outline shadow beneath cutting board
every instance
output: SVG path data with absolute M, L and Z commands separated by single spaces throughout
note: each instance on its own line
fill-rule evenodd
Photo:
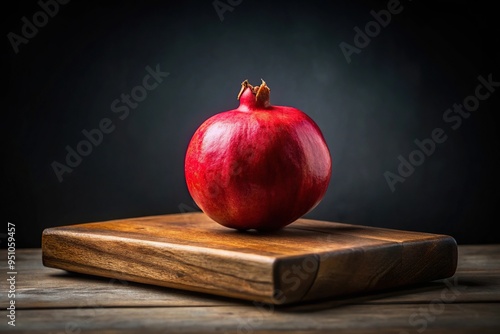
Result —
M 428 305 L 432 303 L 440 303 L 445 304 L 452 303 L 483 302 L 487 303 L 495 299 L 495 295 L 484 294 L 480 291 L 496 291 L 500 285 L 500 276 L 495 274 L 488 277 L 477 277 L 473 274 L 465 273 L 458 273 L 452 277 L 445 279 L 422 283 L 386 290 L 382 290 L 368 293 L 346 296 L 287 305 L 277 307 L 278 310 L 285 312 L 312 312 L 335 308 L 355 304 L 375 305 L 402 304 L 423 304 Z
M 384 304 L 411 304 L 428 303 L 436 296 L 435 292 L 450 288 L 450 278 L 447 285 L 444 280 L 418 284 L 401 288 L 361 294 L 283 305 L 273 305 L 202 293 L 126 281 L 113 280 L 120 283 L 113 284 L 115 289 L 109 290 L 109 284 L 112 279 L 108 278 L 65 271 L 49 275 L 54 278 L 74 281 L 78 281 L 79 288 L 84 290 L 88 284 L 90 294 L 95 289 L 97 294 L 107 291 L 116 298 L 115 302 L 108 299 L 102 304 L 110 304 L 102 306 L 119 307 L 135 306 L 130 304 L 130 297 L 137 303 L 143 300 L 146 307 L 155 307 L 170 306 L 174 307 L 189 306 L 249 306 L 267 310 L 271 312 L 301 313 L 308 312 L 314 312 L 356 304 L 367 304 L 371 305 Z M 461 281 L 459 286 L 467 286 L 469 282 Z M 477 285 L 477 281 L 470 284 Z M 263 308 L 262 304 L 268 306 Z
M 290 312 L 313 312 L 318 311 L 356 304 L 384 305 L 389 304 L 408 304 L 429 303 L 430 299 L 419 298 L 418 296 L 429 292 L 439 291 L 447 287 L 444 282 L 436 281 L 437 282 L 421 283 L 404 287 L 352 295 L 341 296 L 325 299 L 280 306 L 278 306 L 279 311 Z

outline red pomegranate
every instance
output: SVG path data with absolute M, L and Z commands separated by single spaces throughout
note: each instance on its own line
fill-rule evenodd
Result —
M 331 158 L 327 145 L 319 128 L 313 120 L 301 111 L 292 107 L 274 106 L 269 103 L 270 90 L 264 81 L 258 86 L 252 86 L 245 79 L 238 97 L 240 104 L 238 108 L 216 114 L 204 122 L 197 130 L 190 141 L 185 158 L 185 176 L 188 189 L 196 204 L 212 219 L 224 226 L 237 229 L 275 230 L 286 226 L 311 210 L 320 202 L 326 191 L 331 177 Z

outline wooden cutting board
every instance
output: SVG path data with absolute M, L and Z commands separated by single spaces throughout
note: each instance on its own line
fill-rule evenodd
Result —
M 266 303 L 283 304 L 395 287 L 449 277 L 454 274 L 457 263 L 457 248 L 455 240 L 449 236 L 369 227 L 304 219 L 300 219 L 282 230 L 273 233 L 241 232 L 220 226 L 202 213 L 187 213 L 126 219 L 50 228 L 44 230 L 42 238 L 43 262 L 45 266 L 81 273 L 239 298 Z

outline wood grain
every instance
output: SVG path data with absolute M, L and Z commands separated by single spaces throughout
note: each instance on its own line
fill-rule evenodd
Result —
M 128 219 L 51 228 L 44 231 L 42 239 L 43 263 L 47 266 L 82 273 L 173 288 L 276 304 L 285 304 L 334 296 L 377 290 L 449 277 L 456 271 L 457 253 L 455 240 L 448 236 L 367 227 L 301 219 L 284 229 L 275 233 L 239 232 L 222 227 L 201 213 L 190 213 Z
M 225 333 L 360 333 L 440 333 L 492 333 L 497 334 L 500 327 L 500 304 L 476 304 L 444 305 L 444 310 L 438 314 L 432 312 L 429 305 L 398 305 L 393 304 L 382 307 L 375 305 L 351 305 L 314 312 L 285 312 L 281 310 L 255 307 L 250 308 L 241 306 L 156 308 L 103 308 L 36 310 L 19 311 L 19 319 L 29 319 L 30 323 L 23 321 L 15 328 L 16 332 L 33 333 L 188 333 L 220 332 Z M 0 329 L 5 328 L 5 324 L 0 324 Z
M 43 267 L 41 249 L 17 250 L 16 263 L 18 274 L 16 303 L 18 307 L 17 327 L 8 326 L 5 321 L 0 322 L 0 332 L 7 333 L 185 333 L 215 332 L 236 333 L 409 333 L 500 333 L 500 245 L 467 245 L 458 247 L 459 259 L 456 274 L 452 278 L 400 288 L 352 296 L 330 298 L 293 305 L 275 306 L 180 290 L 64 272 L 60 270 Z M 0 270 L 7 271 L 6 261 L 0 261 Z M 2 292 L 8 287 L 2 279 L 0 286 Z M 6 258 L 6 250 L 0 250 L 0 258 Z M 6 301 L 6 294 L 0 295 L 2 306 Z

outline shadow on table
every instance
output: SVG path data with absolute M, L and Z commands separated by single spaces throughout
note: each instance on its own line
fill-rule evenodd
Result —
M 277 308 L 282 311 L 293 312 L 311 312 L 340 307 L 348 305 L 359 304 L 371 304 L 369 305 L 386 304 L 427 303 L 431 300 L 422 300 L 422 298 L 414 297 L 420 294 L 434 291 L 438 291 L 446 288 L 446 284 L 441 281 L 434 281 L 436 282 L 422 283 L 405 287 L 353 295 L 339 296 L 331 298 L 280 306 Z
M 484 285 L 474 280 L 469 281 L 461 279 L 459 284 L 456 276 L 450 279 L 412 285 L 400 288 L 340 297 L 333 297 L 327 299 L 303 302 L 286 305 L 269 305 L 265 309 L 281 312 L 313 312 L 355 304 L 368 304 L 372 305 L 385 304 L 429 303 L 434 298 L 439 297 L 441 291 L 453 291 L 453 289 L 465 289 L 469 286 Z M 124 293 L 124 297 L 134 294 L 136 296 L 144 295 L 144 300 L 148 300 L 148 306 L 165 306 L 163 295 L 168 294 L 170 300 L 179 300 L 179 306 L 207 305 L 213 304 L 219 306 L 227 305 L 240 306 L 258 306 L 262 307 L 263 303 L 248 301 L 196 292 L 132 282 L 128 282 L 119 289 L 130 292 Z M 106 290 L 111 279 L 97 276 L 63 271 L 51 275 L 52 277 L 62 279 L 76 279 L 82 284 L 94 284 L 100 282 L 105 283 L 100 291 Z M 148 296 L 158 296 L 158 305 Z M 134 289 L 132 294 L 130 288 Z M 120 294 L 119 290 L 114 292 Z

